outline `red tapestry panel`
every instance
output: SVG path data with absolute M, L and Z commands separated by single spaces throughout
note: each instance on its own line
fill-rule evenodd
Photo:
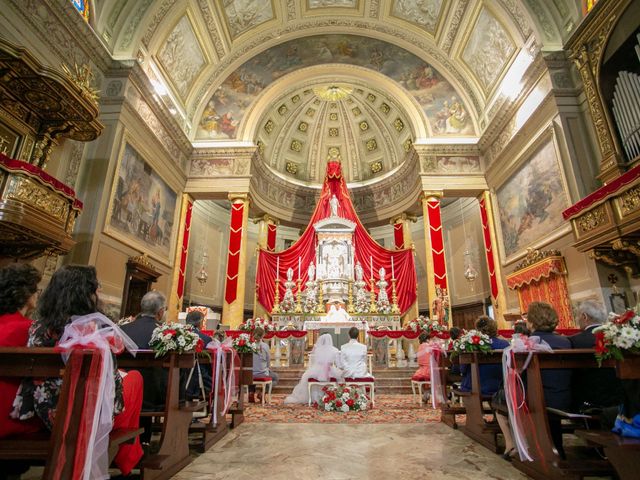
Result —
M 229 304 L 233 303 L 237 297 L 237 286 L 239 269 L 240 253 L 242 246 L 242 227 L 244 215 L 244 203 L 233 203 L 231 211 L 231 222 L 229 238 L 229 244 L 227 266 L 226 284 L 225 291 L 225 301 Z
M 183 297 L 185 281 L 185 276 L 187 259 L 187 255 L 190 236 L 190 230 L 192 215 L 193 202 L 189 201 L 187 204 L 187 211 L 186 211 L 182 245 L 181 248 L 179 272 L 177 287 L 177 295 L 179 300 Z

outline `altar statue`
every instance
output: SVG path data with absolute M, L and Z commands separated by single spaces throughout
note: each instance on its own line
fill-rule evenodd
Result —
M 337 309 L 335 305 L 331 305 L 330 309 L 327 315 L 324 319 L 324 321 L 331 322 L 345 322 L 350 321 L 350 317 L 343 307 L 341 305 Z
M 338 209 L 339 201 L 334 193 L 329 201 L 330 204 L 331 216 L 334 217 L 338 216 Z
M 290 267 L 287 271 L 287 281 L 291 282 L 293 281 L 293 277 L 294 273 L 293 268 Z
M 308 268 L 308 280 L 309 282 L 313 282 L 315 278 L 315 266 L 313 262 L 311 262 Z
M 357 282 L 362 282 L 364 277 L 364 274 L 363 269 L 359 261 L 358 261 L 355 266 L 355 278 Z

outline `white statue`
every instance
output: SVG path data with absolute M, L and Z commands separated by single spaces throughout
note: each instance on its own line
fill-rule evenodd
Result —
M 330 205 L 331 212 L 331 216 L 334 217 L 338 216 L 338 209 L 339 201 L 334 193 L 329 201 Z
M 308 281 L 313 282 L 315 277 L 315 267 L 313 262 L 311 262 L 308 268 Z
M 355 273 L 356 281 L 360 282 L 364 280 L 363 279 L 364 274 L 363 269 L 360 263 L 361 262 L 357 262 L 355 266 Z
M 290 267 L 287 271 L 287 280 L 290 282 L 294 281 L 293 280 L 293 275 L 294 273 L 293 268 Z
M 379 276 L 380 280 L 384 280 L 386 275 L 386 272 L 383 266 L 379 270 Z
M 327 315 L 325 318 L 325 321 L 332 322 L 345 322 L 350 320 L 350 317 L 341 305 L 337 309 L 335 305 L 331 305 L 331 306 Z

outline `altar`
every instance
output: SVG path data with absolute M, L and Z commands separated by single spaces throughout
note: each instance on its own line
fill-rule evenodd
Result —
M 333 345 L 338 348 L 349 341 L 349 337 L 348 332 L 352 327 L 356 327 L 360 331 L 359 336 L 359 342 L 364 343 L 366 339 L 366 333 L 369 329 L 367 321 L 322 321 L 305 321 L 303 325 L 303 330 L 311 332 L 311 335 L 306 336 L 311 344 L 315 344 L 318 337 L 324 334 L 332 335 Z

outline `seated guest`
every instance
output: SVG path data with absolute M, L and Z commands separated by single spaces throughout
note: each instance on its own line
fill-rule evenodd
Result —
M 558 322 L 558 317 L 556 312 L 550 304 L 542 302 L 531 302 L 528 307 L 527 320 L 531 333 L 531 337 L 538 337 L 549 345 L 553 350 L 560 349 L 571 349 L 572 345 L 569 339 L 554 332 Z M 560 410 L 569 410 L 571 406 L 571 369 L 541 369 L 541 375 L 546 406 Z M 561 458 L 565 456 L 562 444 L 561 418 L 549 416 L 550 429 L 554 444 Z
M 55 272 L 39 300 L 37 308 L 38 318 L 32 325 L 29 331 L 28 347 L 54 347 L 73 317 L 87 315 L 98 311 L 98 282 L 95 268 L 91 266 L 80 266 L 68 265 L 61 268 Z M 48 428 L 52 428 L 62 382 L 61 378 L 50 378 L 40 379 L 26 378 L 22 382 L 15 399 L 12 417 L 27 420 L 38 416 Z M 113 428 L 137 428 L 142 399 L 142 378 L 136 370 L 125 373 L 118 371 L 114 358 L 114 371 L 115 391 Z M 128 475 L 141 458 L 143 453 L 137 437 L 134 443 L 121 445 L 114 461 L 123 474 Z
M 430 381 L 430 355 L 428 342 L 430 338 L 429 334 L 423 331 L 419 336 L 419 343 L 420 343 L 417 354 L 417 358 L 419 367 L 417 371 L 412 375 L 412 380 L 419 381 Z
M 205 347 L 212 341 L 211 337 L 205 334 L 200 330 L 204 316 L 201 311 L 192 311 L 187 314 L 186 319 L 186 324 L 191 325 L 202 341 Z M 186 394 L 188 399 L 198 398 L 202 398 L 203 394 L 201 390 L 198 373 L 194 371 L 188 384 Z M 212 380 L 211 365 L 200 365 L 200 374 L 202 379 L 205 395 L 208 395 L 211 390 Z
M 139 349 L 150 349 L 149 343 L 155 328 L 162 324 L 166 311 L 166 300 L 163 294 L 157 291 L 152 291 L 145 294 L 141 301 L 141 311 L 134 321 L 122 326 L 122 330 L 135 342 Z M 167 373 L 165 369 L 148 367 L 139 370 L 144 380 L 143 411 L 154 411 L 163 410 L 165 401 L 167 382 Z M 145 429 L 144 442 L 149 438 Z
M 351 327 L 348 332 L 350 338 L 349 342 L 341 346 L 339 358 L 339 364 L 345 378 L 359 378 L 370 377 L 371 375 L 367 370 L 367 346 L 358 342 L 359 330 L 355 327 Z
M 479 369 L 481 388 L 481 394 L 484 396 L 491 396 L 499 389 L 502 382 L 502 366 L 498 364 L 494 365 L 480 365 Z M 505 340 L 497 337 L 497 322 L 484 314 L 478 318 L 475 325 L 476 330 L 489 336 L 491 340 L 491 346 L 492 350 L 503 349 L 510 344 Z M 472 388 L 471 371 L 470 365 L 461 365 L 460 370 L 463 377 L 460 388 L 461 391 L 471 392 Z
M 253 353 L 253 378 L 256 379 L 268 377 L 272 378 L 272 388 L 276 386 L 279 378 L 277 373 L 270 369 L 270 350 L 268 345 L 263 340 L 265 333 L 264 329 L 257 327 L 253 333 L 253 337 L 257 345 L 257 353 Z M 255 386 L 251 385 L 250 388 L 250 393 L 249 397 L 250 402 L 255 400 L 255 395 L 251 395 L 255 392 Z
M 602 368 L 598 369 L 573 369 L 572 390 L 573 408 L 577 411 L 582 411 L 594 408 L 600 409 L 610 407 L 615 407 L 623 402 L 623 394 L 621 385 L 614 368 Z M 583 331 L 568 338 L 574 348 L 593 348 L 595 344 L 595 337 L 593 330 L 606 321 L 607 315 L 603 305 L 593 300 L 585 300 L 578 305 L 577 320 L 580 327 Z
M 520 335 L 529 336 L 531 333 L 527 325 L 525 320 L 519 320 L 514 323 L 514 335 Z

